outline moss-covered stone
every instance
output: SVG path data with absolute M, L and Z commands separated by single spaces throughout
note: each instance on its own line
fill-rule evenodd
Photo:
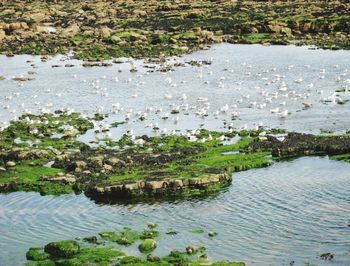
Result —
M 53 242 L 52 242 L 48 244 L 44 247 L 45 252 L 49 254 L 51 257 L 56 258 L 70 258 L 79 253 L 80 251 L 80 247 L 78 243 L 76 241 L 72 240 L 65 240 L 67 241 Z
M 140 251 L 140 252 L 145 253 L 149 253 L 156 249 L 157 245 L 156 241 L 153 239 L 145 239 L 138 247 Z
M 27 261 L 28 260 L 37 261 L 41 261 L 46 260 L 50 258 L 50 255 L 44 251 L 42 247 L 31 247 L 26 254 Z
M 125 265 L 134 266 L 160 266 L 197 265 L 221 265 L 244 266 L 244 263 L 224 262 L 216 262 L 214 263 L 207 260 L 206 249 L 205 247 L 200 247 L 188 246 L 185 251 L 181 251 L 175 250 L 171 251 L 169 255 L 162 257 L 155 256 L 150 253 L 158 246 L 154 239 L 142 239 L 142 233 L 130 229 L 126 230 L 134 232 L 135 240 L 132 245 L 137 241 L 143 240 L 139 246 L 140 256 L 130 256 L 114 248 L 116 238 L 115 235 L 125 234 L 126 229 L 121 230 L 123 231 L 111 233 L 99 233 L 103 240 L 103 242 L 97 241 L 97 243 L 91 242 L 85 242 L 83 248 L 73 254 L 66 255 L 60 257 L 56 256 L 51 256 L 44 258 L 46 260 L 29 262 L 25 265 L 37 266 L 48 265 L 79 266 L 83 265 L 100 266 Z M 42 248 L 31 248 L 28 253 L 35 251 L 41 253 Z M 69 240 L 60 242 L 60 245 L 65 242 L 64 247 L 68 244 Z M 146 257 L 143 253 L 147 253 Z M 160 232 L 158 237 L 161 237 Z
M 122 231 L 116 232 L 101 232 L 99 235 L 104 239 L 114 242 L 118 243 L 118 244 L 127 246 L 132 245 L 135 241 L 139 239 L 140 235 L 139 233 L 131 229 L 132 228 L 125 227 Z

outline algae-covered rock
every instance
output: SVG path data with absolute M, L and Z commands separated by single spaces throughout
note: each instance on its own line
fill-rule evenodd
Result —
M 118 244 L 127 246 L 132 245 L 135 241 L 139 239 L 140 236 L 139 233 L 131 229 L 126 227 L 122 231 L 118 232 L 102 232 L 98 234 L 103 238 L 103 239 L 118 243 Z
M 44 251 L 42 247 L 32 247 L 27 251 L 26 256 L 27 260 L 40 261 L 48 259 L 51 256 L 48 253 L 44 252 L 42 251 Z
M 152 250 L 156 249 L 157 245 L 156 241 L 152 239 L 146 239 L 139 245 L 138 249 L 139 247 L 140 252 L 144 253 L 148 253 L 154 251 Z
M 80 249 L 79 245 L 76 241 L 72 240 L 65 240 L 67 241 L 53 242 L 50 243 L 45 246 L 44 251 L 49 254 L 53 257 L 60 258 L 69 258 L 79 253 Z
M 124 257 L 118 262 L 122 265 L 141 263 L 141 259 L 137 257 L 133 256 L 126 256 Z
M 210 237 L 214 237 L 218 235 L 218 234 L 219 233 L 215 232 L 212 231 L 208 233 L 209 238 Z

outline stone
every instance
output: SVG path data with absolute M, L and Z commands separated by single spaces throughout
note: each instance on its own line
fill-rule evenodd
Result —
M 332 260 L 334 258 L 334 254 L 330 253 L 324 253 L 320 255 L 320 258 L 323 260 Z
M 119 37 L 115 35 L 114 34 L 111 38 L 111 39 L 114 43 L 118 43 L 122 42 L 122 39 Z
M 0 42 L 7 37 L 6 36 L 6 35 L 4 30 L 0 29 Z
M 69 174 L 65 175 L 61 175 L 57 174 L 59 175 L 52 177 L 42 177 L 42 180 L 48 180 L 46 181 L 56 182 L 64 184 L 68 184 L 72 185 L 72 184 L 76 183 L 76 178 L 72 175 Z
M 7 163 L 6 161 L 6 166 L 9 167 L 15 167 L 16 165 L 17 164 L 13 161 L 8 161 Z
M 156 241 L 152 239 L 146 239 L 139 245 L 138 249 L 139 247 L 140 252 L 145 253 L 149 253 L 156 249 L 157 245 Z
M 104 38 L 107 38 L 111 36 L 112 30 L 110 28 L 106 27 L 102 27 L 99 31 L 100 36 Z
M 48 244 L 44 247 L 44 251 L 54 258 L 70 258 L 79 253 L 80 251 L 80 247 L 78 243 L 76 241 L 72 240 L 65 240 L 67 241 L 53 242 L 52 242 Z
M 60 34 L 63 37 L 71 37 L 76 35 L 80 32 L 80 28 L 77 24 L 73 24 L 68 27 L 62 30 Z
M 105 164 L 103 166 L 103 170 L 108 173 L 113 171 L 113 167 L 111 165 Z
M 30 77 L 15 77 L 13 78 L 12 79 L 12 80 L 17 81 L 21 81 L 21 82 L 34 80 L 36 78 Z
M 46 17 L 47 16 L 43 13 L 33 13 L 35 14 L 30 14 L 29 13 L 28 18 L 31 20 L 36 23 L 39 23 L 44 21 Z
M 155 190 L 163 188 L 166 182 L 161 180 L 159 181 L 147 181 L 145 185 L 146 187 L 147 188 L 153 190 Z
M 155 223 L 148 223 L 149 224 L 147 226 L 151 229 L 153 229 L 157 227 L 157 224 Z
M 49 33 L 50 32 L 50 28 L 45 26 L 36 26 L 36 32 L 43 33 Z
M 87 237 L 83 238 L 83 241 L 94 244 L 96 244 L 98 241 L 96 236 L 90 236 L 92 237 Z
M 22 23 L 16 22 L 14 23 L 7 24 L 6 26 L 5 26 L 7 30 L 12 31 L 20 30 L 22 25 L 20 24 Z
M 83 161 L 77 161 L 75 162 L 76 166 L 75 171 L 78 172 L 83 172 L 84 168 L 85 170 L 87 166 L 87 163 Z
M 66 130 L 63 135 L 64 137 L 69 138 L 74 138 L 78 133 L 78 131 L 74 130 Z

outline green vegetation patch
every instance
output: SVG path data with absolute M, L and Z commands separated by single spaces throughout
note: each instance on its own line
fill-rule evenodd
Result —
M 143 266 L 147 265 L 154 266 L 162 265 L 166 266 L 193 265 L 242 266 L 246 265 L 241 262 L 211 262 L 207 260 L 206 248 L 201 246 L 200 247 L 188 246 L 184 251 L 174 250 L 164 257 L 159 257 L 151 254 L 157 247 L 157 242 L 153 239 L 142 239 L 143 233 L 124 228 L 123 230 L 114 234 L 104 232 L 99 234 L 103 242 L 98 241 L 93 243 L 79 242 L 72 240 L 68 240 L 57 242 L 52 242 L 46 245 L 45 248 L 39 247 L 30 248 L 27 253 L 27 266 L 58 266 L 62 265 L 67 266 L 78 266 L 82 265 L 101 266 L 124 265 L 133 266 L 138 265 Z M 139 256 L 135 255 L 131 256 L 119 250 L 114 246 L 116 241 L 115 234 L 125 234 L 125 231 L 134 232 L 134 237 L 139 236 L 138 240 L 142 242 L 138 244 Z M 79 247 L 84 245 L 84 248 Z M 160 237 L 160 232 L 158 232 Z
M 132 245 L 134 242 L 140 238 L 140 234 L 137 232 L 131 229 L 132 228 L 125 227 L 122 231 L 118 232 L 102 232 L 99 234 L 103 239 L 118 243 L 118 244 L 128 246 Z

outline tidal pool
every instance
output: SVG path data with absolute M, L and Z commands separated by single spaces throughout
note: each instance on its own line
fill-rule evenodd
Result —
M 24 112 L 54 111 L 60 108 L 70 108 L 90 116 L 97 112 L 110 115 L 95 128 L 106 128 L 109 123 L 127 121 L 106 133 L 114 140 L 131 129 L 135 135 L 152 135 L 203 128 L 211 130 L 227 131 L 226 122 L 238 130 L 260 126 L 286 129 L 290 131 L 320 133 L 320 129 L 342 133 L 350 129 L 350 109 L 347 101 L 350 97 L 349 51 L 333 51 L 313 50 L 308 47 L 243 45 L 220 44 L 213 46 L 210 50 L 197 52 L 187 56 L 169 59 L 169 63 L 202 60 L 210 61 L 211 65 L 175 67 L 173 72 L 150 72 L 142 61 L 133 60 L 107 67 L 83 68 L 82 62 L 58 56 L 41 63 L 39 56 L 0 57 L 0 76 L 7 78 L 0 82 L 0 127 L 6 126 L 8 122 Z M 350 164 L 329 160 L 325 157 L 305 157 L 293 161 L 279 162 L 268 168 L 234 174 L 232 185 L 218 196 L 201 200 L 197 200 L 128 205 L 98 205 L 83 195 L 41 196 L 36 193 L 22 193 L 0 194 L 0 266 L 21 265 L 25 260 L 25 253 L 29 247 L 45 244 L 50 241 L 69 239 L 79 236 L 89 236 L 105 230 L 119 229 L 126 225 L 141 230 L 149 222 L 156 222 L 164 233 L 169 227 L 181 233 L 175 236 L 167 236 L 160 241 L 156 254 L 164 255 L 174 248 L 184 248 L 189 244 L 207 246 L 210 258 L 214 260 L 231 260 L 244 261 L 251 265 L 289 265 L 293 260 L 297 266 L 309 263 L 320 265 L 350 265 Z M 195 229 L 219 232 L 219 236 L 211 239 L 205 235 L 189 233 Z M 319 255 L 327 252 L 335 253 L 335 259 L 331 262 L 320 261 Z M 105 135 L 91 130 L 82 140 L 87 142 Z M 12 77 L 35 77 L 32 81 L 17 82 Z M 129 70 L 135 66 L 139 69 L 134 74 Z M 63 67 L 72 63 L 75 67 Z
M 149 221 L 159 223 L 159 230 L 164 232 L 171 228 L 180 232 L 174 236 L 166 236 L 159 241 L 159 247 L 155 253 L 163 256 L 174 248 L 184 248 L 189 245 L 206 245 L 210 259 L 217 260 L 221 259 L 243 261 L 250 265 L 289 265 L 293 260 L 297 266 L 309 263 L 320 265 L 350 265 L 350 229 L 349 225 L 350 201 L 350 164 L 330 160 L 326 157 L 304 157 L 297 160 L 277 163 L 267 168 L 235 173 L 232 185 L 218 196 L 200 200 L 165 202 L 150 204 L 122 205 L 98 205 L 82 195 L 47 196 L 43 197 L 36 193 L 27 193 L 19 192 L 0 196 L 0 265 L 19 265 L 25 261 L 25 252 L 31 246 L 43 245 L 49 241 L 60 240 L 93 235 L 102 231 L 120 229 L 125 225 L 137 229 L 143 229 Z M 205 234 L 195 234 L 188 231 L 201 229 L 220 233 L 214 238 L 210 238 Z M 335 253 L 335 258 L 331 263 L 320 260 L 319 255 L 326 252 Z M 137 251 L 127 250 L 132 253 Z

